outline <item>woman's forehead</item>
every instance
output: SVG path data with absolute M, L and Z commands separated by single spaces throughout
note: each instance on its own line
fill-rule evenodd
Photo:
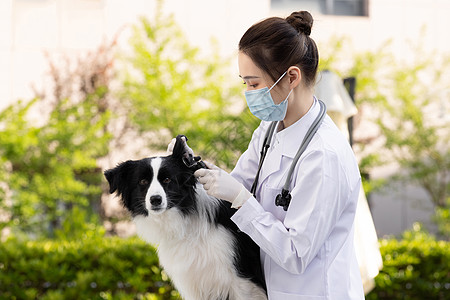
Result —
M 262 70 L 258 67 L 256 65 L 249 56 L 242 52 L 239 52 L 238 56 L 239 74 L 241 78 L 245 80 L 249 79 L 264 78 L 264 74 Z

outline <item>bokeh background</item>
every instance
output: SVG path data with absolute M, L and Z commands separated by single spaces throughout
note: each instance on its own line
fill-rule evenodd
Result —
M 311 36 L 319 46 L 321 72 L 330 71 L 347 83 L 354 82 L 354 86 L 346 86 L 358 112 L 340 111 L 341 116 L 351 117 L 349 134 L 362 174 L 366 201 L 372 215 L 383 261 L 382 269 L 366 290 L 368 299 L 450 299 L 450 213 L 449 209 L 450 155 L 450 38 L 450 2 L 445 0 L 183 0 L 1 0 L 0 5 L 0 238 L 0 299 L 178 299 L 178 294 L 158 265 L 154 249 L 135 238 L 133 226 L 117 199 L 109 195 L 102 171 L 124 160 L 164 154 L 168 142 L 178 134 L 185 134 L 194 152 L 230 171 L 248 143 L 258 121 L 247 110 L 238 74 L 236 57 L 238 40 L 249 26 L 268 16 L 286 17 L 293 11 L 309 9 L 315 20 Z M 318 84 L 325 78 L 319 75 Z

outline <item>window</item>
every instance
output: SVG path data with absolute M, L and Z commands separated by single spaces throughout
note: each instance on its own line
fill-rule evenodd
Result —
M 316 13 L 327 15 L 355 16 L 368 16 L 368 0 L 271 0 L 271 5 L 273 9 L 288 9 L 293 10 L 297 9 L 306 10 Z

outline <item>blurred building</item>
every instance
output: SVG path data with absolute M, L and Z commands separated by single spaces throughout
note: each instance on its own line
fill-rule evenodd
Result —
M 319 45 L 325 44 L 333 37 L 348 37 L 355 52 L 368 50 L 375 51 L 391 39 L 391 48 L 395 56 L 408 59 L 409 54 L 408 41 L 422 41 L 424 50 L 450 54 L 450 40 L 447 32 L 450 27 L 450 1 L 446 0 L 239 0 L 164 0 L 164 12 L 173 14 L 191 42 L 207 53 L 211 51 L 210 44 L 211 39 L 216 39 L 222 56 L 231 57 L 235 55 L 239 39 L 248 27 L 259 20 L 272 15 L 285 16 L 295 10 L 310 10 L 315 20 L 312 36 Z M 16 99 L 29 99 L 34 95 L 33 87 L 39 90 L 45 85 L 44 76 L 49 69 L 45 53 L 52 57 L 67 55 L 74 57 L 93 49 L 105 41 L 111 40 L 120 29 L 136 23 L 138 16 L 153 17 L 157 0 L 1 0 L 0 5 L 0 110 Z M 415 220 L 431 225 L 430 215 L 434 210 L 430 201 L 422 201 L 428 197 L 422 190 L 411 187 L 399 187 L 387 193 L 371 195 L 371 207 L 378 235 L 397 234 L 410 227 Z M 127 42 L 126 28 L 118 41 L 124 46 Z M 392 171 L 384 169 L 371 176 L 383 176 Z
M 120 41 L 124 46 L 127 42 L 127 30 L 132 25 L 137 23 L 140 16 L 151 18 L 155 15 L 156 0 L 1 0 L 0 4 L 0 109 L 10 102 L 21 98 L 28 99 L 34 95 L 32 85 L 38 88 L 45 84 L 42 79 L 48 68 L 46 53 L 53 57 L 60 55 L 76 56 L 96 48 L 103 42 L 113 39 L 117 32 L 121 29 Z M 192 43 L 207 51 L 212 38 L 219 41 L 222 54 L 230 56 L 236 48 L 237 41 L 246 29 L 254 22 L 267 16 L 270 8 L 270 2 L 265 0 L 250 0 L 246 1 L 232 0 L 215 1 L 197 0 L 164 0 L 163 5 L 163 13 L 174 14 L 177 21 Z

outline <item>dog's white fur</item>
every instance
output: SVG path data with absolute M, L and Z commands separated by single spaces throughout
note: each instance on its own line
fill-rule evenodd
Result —
M 238 276 L 233 265 L 235 254 L 230 241 L 234 240 L 233 235 L 223 227 L 207 222 L 213 207 L 218 205 L 218 200 L 207 195 L 201 185 L 196 186 L 199 213 L 197 217 L 186 217 L 175 207 L 168 210 L 151 212 L 150 196 L 157 194 L 163 197 L 163 203 L 167 204 L 164 191 L 156 179 L 152 181 L 146 196 L 146 207 L 150 213 L 148 217 L 141 215 L 134 218 L 138 234 L 141 238 L 157 247 L 160 263 L 163 267 L 184 299 L 189 300 L 268 300 L 265 291 L 247 279 Z M 157 172 L 161 163 L 160 159 L 152 160 L 152 166 L 155 173 L 154 178 L 158 177 Z
M 158 195 L 162 197 L 162 201 L 161 206 L 163 207 L 167 207 L 167 198 L 164 189 L 159 181 L 160 180 L 154 180 L 157 178 L 158 174 L 162 161 L 162 160 L 159 156 L 151 161 L 151 166 L 155 173 L 152 181 L 148 189 L 148 191 L 145 198 L 145 205 L 147 210 L 153 214 L 158 214 L 164 211 L 155 211 L 151 210 L 151 208 L 150 197 L 153 196 Z

